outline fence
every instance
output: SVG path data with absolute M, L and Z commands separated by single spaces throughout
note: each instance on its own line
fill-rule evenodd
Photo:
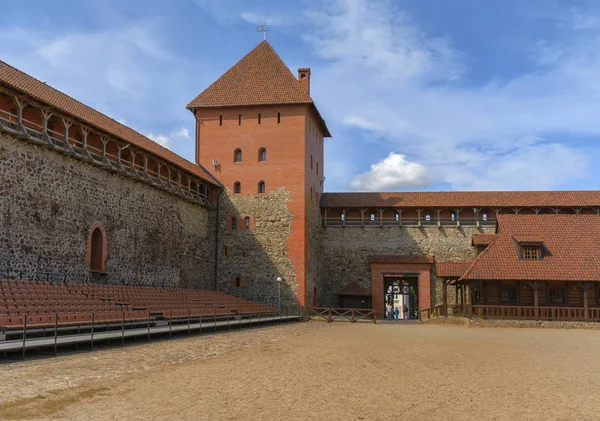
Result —
M 208 309 L 203 308 L 182 310 L 105 312 L 97 313 L 59 313 L 39 315 L 16 315 L 0 316 L 0 353 L 21 352 L 24 359 L 26 349 L 52 348 L 55 355 L 59 346 L 88 343 L 93 351 L 95 342 L 102 341 L 119 340 L 124 347 L 126 338 L 145 337 L 149 342 L 151 335 L 163 334 L 172 337 L 173 333 L 184 333 L 214 331 L 249 326 L 258 326 L 303 319 L 303 312 L 300 306 L 285 307 L 278 311 L 265 306 L 254 311 L 245 313 L 238 308 L 223 307 Z
M 338 321 L 348 321 L 352 323 L 360 321 L 366 321 L 376 323 L 377 318 L 373 309 L 338 308 L 308 307 L 308 320 L 321 320 L 329 322 Z

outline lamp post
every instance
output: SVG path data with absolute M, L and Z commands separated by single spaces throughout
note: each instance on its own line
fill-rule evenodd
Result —
M 277 305 L 278 311 L 280 311 L 281 301 L 281 285 L 283 280 L 281 277 L 277 277 L 276 282 L 277 280 L 278 290 L 278 296 Z

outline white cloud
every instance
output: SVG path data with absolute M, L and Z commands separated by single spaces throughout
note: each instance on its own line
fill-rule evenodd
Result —
M 184 127 L 173 131 L 168 135 L 160 134 L 156 134 L 151 133 L 145 136 L 166 148 L 171 149 L 173 145 L 173 140 L 184 139 L 190 139 L 188 128 Z
M 541 40 L 533 47 L 535 69 L 503 82 L 491 79 L 487 84 L 467 84 L 469 58 L 445 38 L 430 37 L 403 11 L 389 1 L 363 1 L 341 0 L 308 15 L 314 28 L 305 39 L 327 63 L 314 69 L 311 90 L 335 135 L 340 131 L 359 130 L 368 148 L 377 145 L 388 150 L 399 150 L 427 168 L 435 181 L 447 183 L 454 189 L 551 189 L 585 178 L 590 168 L 589 153 L 573 139 L 600 135 L 600 76 L 600 30 L 593 31 L 589 27 L 600 29 L 600 19 L 572 12 L 571 24 L 559 41 Z M 348 183 L 336 174 L 327 172 L 328 182 L 340 186 Z M 364 154 L 357 148 L 353 160 L 363 159 Z M 338 160 L 337 155 L 329 155 L 328 160 Z M 560 25 L 564 28 L 566 18 L 561 18 Z
M 371 165 L 370 171 L 358 175 L 353 178 L 350 183 L 350 187 L 355 190 L 366 191 L 386 191 L 425 186 L 431 183 L 432 179 L 427 168 L 420 163 L 407 161 L 404 155 L 391 152 L 387 157 L 375 164 Z

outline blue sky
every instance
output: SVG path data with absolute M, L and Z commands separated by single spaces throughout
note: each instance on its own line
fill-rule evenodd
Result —
M 0 58 L 163 144 L 188 159 L 194 158 L 194 120 L 185 105 L 263 39 L 255 30 L 255 25 L 265 21 L 270 25 L 269 40 L 294 73 L 298 67 L 312 67 L 311 92 L 334 137 L 326 141 L 326 191 L 593 189 L 600 188 L 600 147 L 600 2 L 545 0 L 370 0 L 288 1 L 196 0 L 159 1 L 125 0 L 52 1 L 31 0 L 26 2 L 5 2 L 0 20 Z

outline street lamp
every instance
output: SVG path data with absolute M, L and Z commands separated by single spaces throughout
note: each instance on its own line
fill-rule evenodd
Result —
M 281 285 L 283 280 L 281 277 L 277 277 L 276 282 L 277 280 L 278 290 L 278 298 L 277 305 L 278 311 L 280 311 L 281 301 Z

